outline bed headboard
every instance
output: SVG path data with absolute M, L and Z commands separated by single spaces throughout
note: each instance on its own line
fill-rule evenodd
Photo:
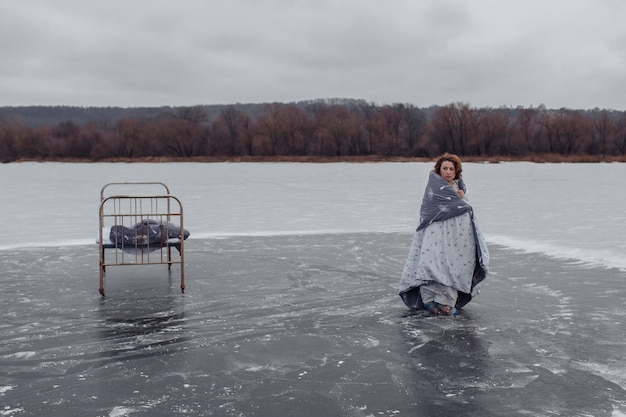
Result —
M 173 264 L 179 264 L 181 271 L 181 290 L 184 291 L 184 242 L 189 233 L 184 228 L 183 206 L 180 200 L 171 194 L 168 186 L 160 182 L 117 182 L 104 185 L 100 193 L 99 220 L 100 270 L 100 292 L 104 296 L 104 276 L 107 266 L 124 265 L 167 264 L 170 271 Z M 104 252 L 108 249 L 113 249 L 115 254 L 107 259 Z M 177 260 L 172 255 L 172 248 L 176 249 L 180 256 Z

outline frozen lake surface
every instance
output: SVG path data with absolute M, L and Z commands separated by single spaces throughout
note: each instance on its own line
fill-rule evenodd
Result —
M 0 165 L 0 187 L 5 195 L 0 211 L 5 222 L 0 240 L 0 249 L 34 246 L 50 246 L 93 243 L 97 232 L 97 218 L 100 189 L 105 183 L 119 181 L 162 181 L 184 202 L 187 228 L 192 232 L 192 239 L 239 235 L 272 235 L 363 232 L 393 232 L 412 233 L 418 222 L 420 201 L 431 163 L 380 163 L 374 164 L 222 163 L 212 164 L 190 163 L 87 164 L 22 163 Z M 556 164 L 502 163 L 498 164 L 464 164 L 465 177 L 470 189 L 469 195 L 488 241 L 512 248 L 544 253 L 557 257 L 577 259 L 591 264 L 626 269 L 626 209 L 626 193 L 622 192 L 621 179 L 626 177 L 626 164 Z
M 161 416 L 184 415 L 215 416 L 597 416 L 622 417 L 626 415 L 624 295 L 626 288 L 624 198 L 618 193 L 626 168 L 624 164 L 465 164 L 469 193 L 492 253 L 491 274 L 478 297 L 455 319 L 408 312 L 397 295 L 397 286 L 417 217 L 429 164 L 24 164 L 0 164 L 5 226 L 0 242 L 1 279 L 0 416 Z M 177 269 L 170 275 L 162 267 L 117 267 L 107 271 L 107 298 L 98 295 L 97 211 L 100 187 L 109 181 L 164 181 L 185 205 L 186 226 L 192 234 L 186 246 L 186 294 L 179 293 Z

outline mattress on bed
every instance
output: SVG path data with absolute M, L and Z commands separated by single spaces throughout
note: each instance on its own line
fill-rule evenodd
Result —
M 171 222 L 145 219 L 130 227 L 126 227 L 122 225 L 116 225 L 103 227 L 101 235 L 103 245 L 112 247 L 125 248 L 158 249 L 162 247 L 180 244 L 181 227 Z M 185 228 L 182 233 L 184 240 L 188 238 L 190 234 Z M 100 235 L 96 240 L 99 245 Z

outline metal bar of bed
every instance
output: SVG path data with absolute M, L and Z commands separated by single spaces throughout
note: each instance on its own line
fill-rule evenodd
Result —
M 169 273 L 174 264 L 180 264 L 180 288 L 183 293 L 185 289 L 184 264 L 184 247 L 185 235 L 183 209 L 181 201 L 170 193 L 168 186 L 161 182 L 113 182 L 103 186 L 100 195 L 99 220 L 100 283 L 99 293 L 104 296 L 104 279 L 107 266 L 141 265 L 156 264 L 167 264 Z M 167 238 L 158 244 L 126 245 L 111 241 L 105 233 L 108 227 L 128 227 L 148 220 L 155 221 L 160 225 L 167 225 L 176 223 L 180 228 L 180 234 L 174 238 Z M 108 194 L 109 189 L 114 187 L 123 188 L 127 190 L 132 190 L 133 194 Z M 112 249 L 116 252 L 110 262 L 105 256 L 106 249 Z M 135 189 L 147 189 L 156 191 L 144 194 L 134 194 Z M 176 249 L 179 254 L 178 261 L 172 255 L 172 248 Z M 159 193 L 161 189 L 165 190 L 163 194 Z M 142 235 L 135 238 L 141 239 Z

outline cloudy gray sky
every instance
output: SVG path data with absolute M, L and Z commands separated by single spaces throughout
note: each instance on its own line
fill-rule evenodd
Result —
M 463 102 L 476 107 L 531 106 L 626 109 L 626 0 L 174 0 L 0 0 L 0 106 L 45 105 L 113 106 L 144 106 L 284 102 L 324 98 L 359 98 L 379 104 L 408 103 L 421 107 Z

